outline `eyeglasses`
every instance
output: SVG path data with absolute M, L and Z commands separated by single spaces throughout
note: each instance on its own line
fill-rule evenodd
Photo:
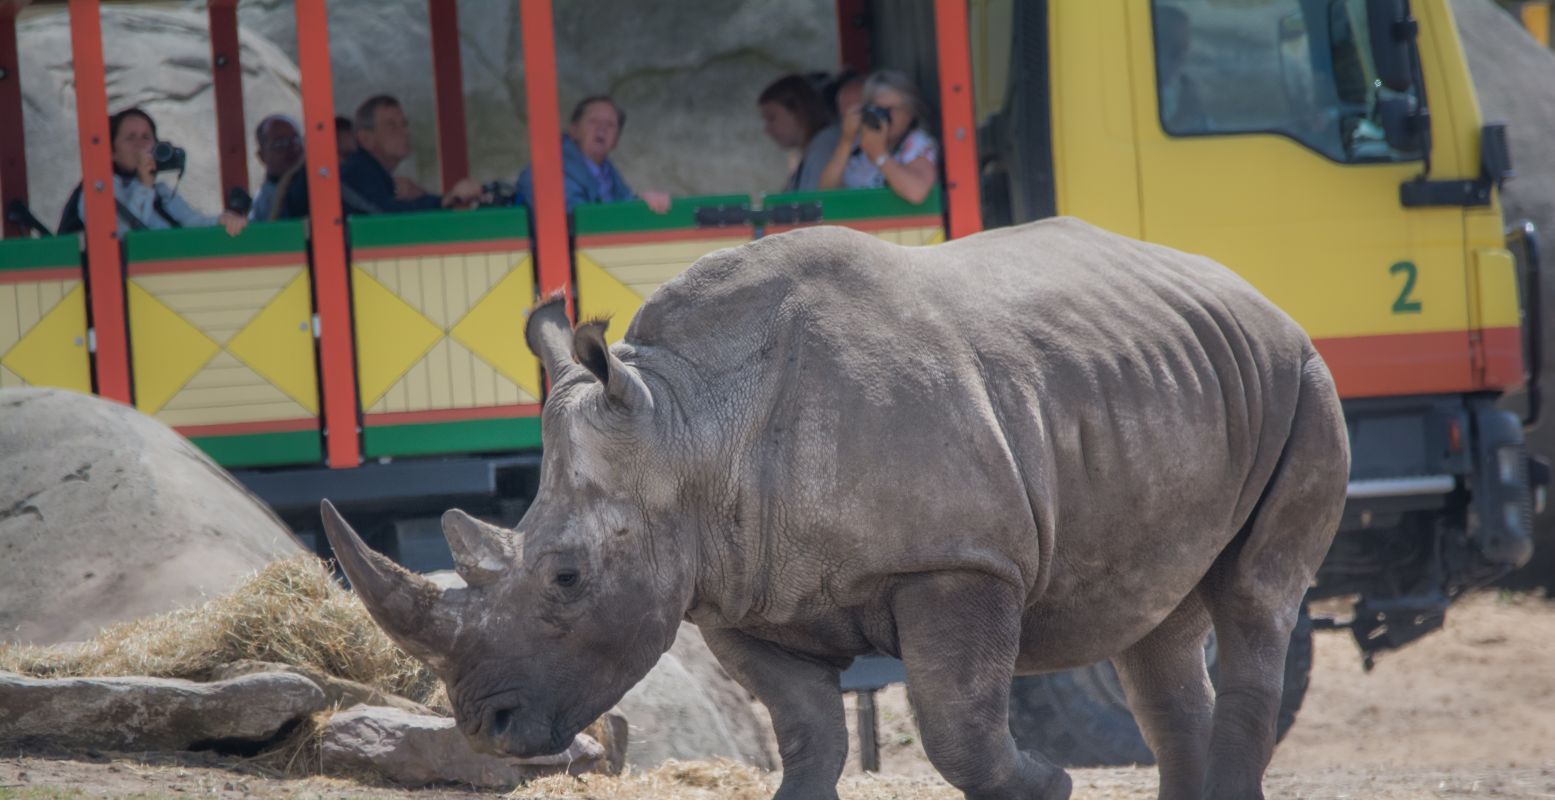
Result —
M 287 137 L 281 137 L 268 139 L 262 144 L 262 148 L 272 150 L 289 148 L 302 146 L 302 137 L 295 134 Z

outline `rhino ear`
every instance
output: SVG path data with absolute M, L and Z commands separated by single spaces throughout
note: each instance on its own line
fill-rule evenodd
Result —
M 639 372 L 625 363 L 611 351 L 605 340 L 608 320 L 591 320 L 578 326 L 573 334 L 572 345 L 577 362 L 581 364 L 605 386 L 607 398 L 618 407 L 635 410 L 652 408 L 652 398 Z
M 477 519 L 458 509 L 451 509 L 442 516 L 442 528 L 454 560 L 457 572 L 471 588 L 490 583 L 507 571 L 510 565 L 503 529 Z
M 557 291 L 550 295 L 530 311 L 525 327 L 525 340 L 530 350 L 537 356 L 553 384 L 559 382 L 566 372 L 576 368 L 572 355 L 572 328 L 566 312 L 566 297 L 564 291 Z

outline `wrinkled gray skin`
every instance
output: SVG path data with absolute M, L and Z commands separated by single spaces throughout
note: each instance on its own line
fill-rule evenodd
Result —
M 1349 452 L 1339 403 L 1327 369 L 1297 325 L 1233 273 L 1209 261 L 1059 219 L 909 250 L 845 229 L 819 228 L 778 235 L 707 256 L 648 299 L 621 344 L 606 348 L 600 323 L 570 329 L 560 302 L 545 302 L 530 315 L 525 335 L 555 384 L 543 416 L 544 458 L 539 496 L 513 532 L 489 527 L 453 510 L 444 527 L 470 589 L 441 592 L 368 551 L 328 505 L 325 523 L 343 567 L 381 625 L 446 680 L 460 725 L 477 748 L 523 756 L 556 752 L 638 681 L 671 644 L 679 619 L 695 621 L 724 667 L 770 708 L 785 768 L 778 798 L 834 798 L 847 747 L 839 673 L 853 656 L 879 650 L 903 658 L 925 750 L 943 777 L 973 798 L 1067 798 L 1071 780 L 1037 753 L 1017 751 L 1006 724 L 1011 675 L 1071 668 L 1111 657 L 1160 768 L 1162 798 L 1257 798 L 1274 742 L 1285 650 L 1302 595 L 1331 542 L 1345 497 Z M 1201 645 L 1212 624 L 1219 640 L 1220 682 L 1212 691 Z

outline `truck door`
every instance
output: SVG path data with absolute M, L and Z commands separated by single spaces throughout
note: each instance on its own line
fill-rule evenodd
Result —
M 1306 328 L 1327 360 L 1345 398 L 1459 392 L 1473 387 L 1462 208 L 1403 206 L 1399 185 L 1421 174 L 1426 154 L 1390 147 L 1377 112 L 1378 96 L 1388 92 L 1377 79 L 1364 0 L 1153 0 L 1128 5 L 1143 238 L 1212 257 L 1241 273 Z M 1463 177 L 1446 93 L 1431 94 L 1436 37 L 1453 33 L 1438 3 L 1414 3 L 1421 22 L 1418 44 L 1424 80 L 1410 91 L 1432 114 L 1431 177 Z

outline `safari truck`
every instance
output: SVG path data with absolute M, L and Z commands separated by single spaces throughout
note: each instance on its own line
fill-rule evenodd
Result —
M 1543 496 L 1548 469 L 1526 457 L 1521 432 L 1538 417 L 1538 388 L 1537 237 L 1529 225 L 1504 226 L 1496 192 L 1511 172 L 1503 128 L 1482 121 L 1446 0 L 837 0 L 838 68 L 896 67 L 914 78 L 935 109 L 930 129 L 942 145 L 940 188 L 915 205 L 884 189 L 768 194 L 749 186 L 720 187 L 725 194 L 678 197 L 662 216 L 639 202 L 564 208 L 555 26 L 550 0 L 520 0 L 517 9 L 534 191 L 527 207 L 342 218 L 339 203 L 329 25 L 322 0 L 295 2 L 310 218 L 250 225 L 236 238 L 213 228 L 115 232 L 99 0 L 69 3 L 85 204 L 84 234 L 52 237 L 28 207 L 15 0 L 0 0 L 0 192 L 8 213 L 0 249 L 0 387 L 56 386 L 100 394 L 160 419 L 191 438 L 307 535 L 318 530 L 318 500 L 329 496 L 385 551 L 419 569 L 448 566 L 447 547 L 418 533 L 450 505 L 513 524 L 537 487 L 543 381 L 518 324 L 538 294 L 565 291 L 579 316 L 609 315 L 614 342 L 648 293 L 708 252 L 797 226 L 843 224 L 907 245 L 927 245 L 993 227 L 1070 214 L 1125 235 L 1208 255 L 1236 270 L 1305 327 L 1336 378 L 1348 419 L 1354 466 L 1342 529 L 1314 584 L 1287 663 L 1284 729 L 1305 695 L 1314 627 L 1350 629 L 1366 663 L 1439 627 L 1453 599 L 1528 559 L 1534 498 Z M 1150 761 L 1108 662 L 1087 669 L 1017 680 L 1011 722 L 1019 736 L 1071 765 Z M 438 162 L 445 187 L 468 171 L 469 151 L 460 69 L 458 0 L 428 0 Z M 235 0 L 208 3 L 222 198 L 248 185 Z M 844 677 L 845 687 L 868 693 L 894 677 L 889 660 L 864 658 Z M 1533 399 L 1526 420 L 1495 407 L 1503 392 L 1524 383 Z

